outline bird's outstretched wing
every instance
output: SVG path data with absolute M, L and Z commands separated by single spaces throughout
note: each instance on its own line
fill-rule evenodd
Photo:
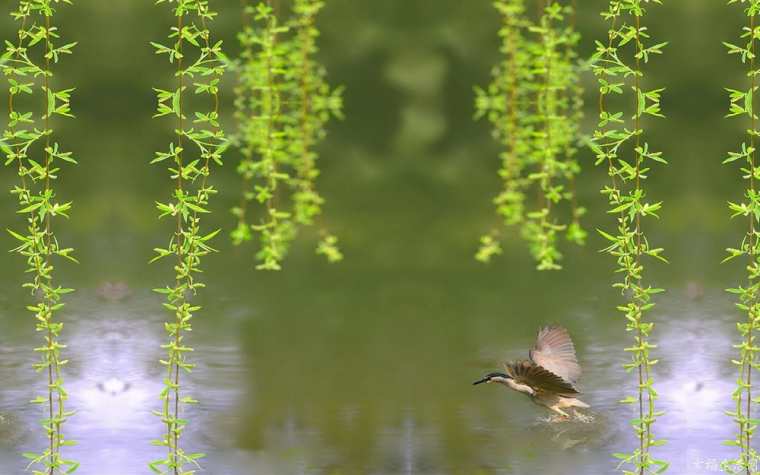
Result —
M 568 396 L 580 393 L 573 385 L 559 376 L 532 362 L 527 360 L 507 363 L 505 366 L 507 373 L 518 383 L 529 386 L 539 393 L 551 393 Z
M 581 369 L 577 360 L 574 345 L 567 330 L 559 326 L 548 326 L 540 329 L 538 333 L 537 340 L 535 344 L 529 353 L 531 361 L 563 379 L 575 387 L 581 374 Z

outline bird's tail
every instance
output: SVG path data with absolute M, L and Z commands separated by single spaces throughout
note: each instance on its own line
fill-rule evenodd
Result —
M 573 402 L 572 406 L 574 407 L 583 408 L 590 408 L 590 405 L 578 399 L 574 399 Z

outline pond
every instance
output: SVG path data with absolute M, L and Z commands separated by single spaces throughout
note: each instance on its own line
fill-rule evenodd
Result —
M 203 463 L 209 473 L 335 474 L 558 473 L 571 465 L 576 473 L 609 473 L 612 453 L 634 443 L 628 423 L 631 408 L 616 403 L 632 390 L 632 379 L 621 370 L 623 324 L 611 310 L 616 298 L 588 273 L 567 271 L 571 278 L 547 296 L 530 290 L 539 277 L 520 278 L 476 268 L 388 271 L 293 266 L 291 272 L 254 279 L 246 271 L 228 272 L 217 262 L 212 278 L 222 290 L 201 299 L 207 310 L 199 317 L 192 338 L 199 365 L 191 377 L 190 392 L 203 402 L 191 413 L 187 444 L 210 455 Z M 156 311 L 160 301 L 137 281 L 81 289 L 70 303 L 66 331 L 72 365 L 66 374 L 71 406 L 79 412 L 68 424 L 68 434 L 80 443 L 69 454 L 82 462 L 81 474 L 147 473 L 146 463 L 162 454 L 149 441 L 160 436 L 163 428 L 151 411 L 158 408 L 163 371 L 157 364 L 164 315 Z M 695 282 L 674 288 L 658 309 L 660 357 L 655 374 L 663 415 L 655 434 L 670 441 L 656 455 L 672 461 L 673 473 L 709 473 L 710 464 L 732 454 L 720 442 L 732 435 L 733 428 L 723 411 L 729 409 L 735 371 L 730 362 L 734 325 L 730 299 L 708 284 Z M 500 386 L 474 386 L 470 383 L 508 359 L 525 357 L 540 322 L 565 324 L 574 337 L 583 370 L 583 399 L 592 406 L 593 422 L 548 423 L 546 411 Z M 0 396 L 0 471 L 17 474 L 23 466 L 17 454 L 41 442 L 34 432 L 39 409 L 23 403 L 42 387 L 29 366 L 35 339 L 26 315 L 8 301 L 0 315 L 2 323 L 0 378 L 4 383 Z M 235 258 L 219 259 L 232 266 Z

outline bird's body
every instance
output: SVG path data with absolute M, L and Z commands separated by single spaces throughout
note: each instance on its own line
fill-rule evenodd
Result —
M 529 351 L 529 359 L 510 362 L 505 365 L 505 373 L 491 373 L 473 384 L 496 382 L 518 392 L 528 395 L 532 401 L 547 408 L 566 419 L 570 417 L 565 409 L 587 408 L 591 406 L 576 398 L 580 393 L 577 382 L 581 374 L 581 369 L 577 361 L 574 346 L 567 330 L 557 325 L 540 328 L 535 346 Z

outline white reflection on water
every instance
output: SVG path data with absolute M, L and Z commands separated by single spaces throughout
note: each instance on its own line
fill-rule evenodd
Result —
M 733 319 L 738 318 L 736 314 L 721 314 L 721 308 L 725 309 L 725 296 L 715 296 L 709 301 L 672 300 L 660 306 L 654 341 L 658 346 L 652 353 L 660 362 L 654 366 L 655 387 L 658 392 L 657 409 L 665 411 L 654 428 L 655 438 L 667 440 L 667 445 L 652 450 L 655 456 L 672 462 L 670 473 L 685 474 L 709 473 L 715 463 L 732 456 L 734 450 L 723 445 L 722 441 L 732 437 L 735 428 L 725 411 L 731 408 L 731 394 L 735 386 L 736 368 L 729 361 L 735 356 L 732 345 L 737 337 Z M 636 407 L 626 407 L 614 404 L 621 394 L 619 388 L 625 388 L 625 395 L 635 394 L 635 387 L 630 383 L 633 378 L 620 371 L 620 363 L 629 356 L 624 355 L 614 365 L 604 366 L 598 363 L 595 369 L 603 374 L 591 376 L 601 383 L 593 399 L 606 401 L 601 405 L 616 425 L 617 436 L 605 449 L 611 452 L 630 447 L 632 431 L 626 420 L 634 415 Z M 597 350 L 599 358 L 603 353 L 620 355 L 620 348 L 609 337 Z M 611 387 L 605 382 L 616 381 Z
M 735 388 L 737 368 L 730 363 L 730 359 L 735 357 L 732 345 L 738 336 L 730 319 L 736 316 L 705 315 L 705 308 L 691 307 L 691 318 L 683 318 L 661 325 L 660 348 L 668 348 L 658 372 L 660 404 L 667 412 L 657 430 L 659 436 L 672 441 L 665 449 L 664 454 L 672 460 L 677 473 L 709 473 L 712 463 L 703 464 L 699 460 L 718 461 L 731 457 L 735 451 L 729 447 L 724 446 L 722 442 L 733 437 L 735 426 L 724 412 L 732 407 L 731 394 Z
M 115 301 L 91 300 L 77 303 L 90 316 L 84 314 L 67 323 L 63 339 L 67 344 L 66 357 L 72 361 L 65 371 L 65 384 L 70 395 L 66 408 L 77 411 L 64 428 L 68 437 L 78 442 L 77 446 L 66 449 L 65 455 L 82 463 L 78 475 L 128 475 L 148 472 L 147 462 L 162 457 L 163 449 L 151 445 L 152 440 L 162 438 L 164 427 L 152 411 L 161 407 L 159 397 L 165 370 L 157 361 L 162 357 L 163 317 L 141 307 L 152 300 L 147 298 L 146 302 L 130 302 L 129 310 Z M 0 389 L 0 415 L 5 414 L 4 420 L 14 416 L 13 428 L 0 422 L 0 473 L 20 473 L 23 467 L 22 451 L 32 451 L 44 446 L 45 442 L 37 437 L 37 421 L 42 414 L 40 410 L 25 403 L 34 391 L 44 391 L 41 379 L 29 368 L 35 356 L 29 349 L 36 343 L 34 334 L 25 334 L 23 338 L 15 338 L 0 345 L 0 379 L 14 383 Z M 185 378 L 189 392 L 202 401 L 203 406 L 188 409 L 184 415 L 193 421 L 186 432 L 186 443 L 195 451 L 208 452 L 210 439 L 218 446 L 233 445 L 223 432 L 215 432 L 224 417 L 216 417 L 216 411 L 228 411 L 237 405 L 241 389 L 239 347 L 220 344 L 207 337 L 203 342 L 192 342 L 204 357 L 198 373 Z
M 107 306 L 103 315 L 93 323 L 71 325 L 68 339 L 71 359 L 78 362 L 74 377 L 68 376 L 67 385 L 71 397 L 70 406 L 78 411 L 67 428 L 72 437 L 79 441 L 81 450 L 73 449 L 71 455 L 82 462 L 82 474 L 101 473 L 105 475 L 122 475 L 125 467 L 144 467 L 150 459 L 160 455 L 148 445 L 151 439 L 160 437 L 160 422 L 149 410 L 159 408 L 158 394 L 161 390 L 161 376 L 156 367 L 160 342 L 151 322 L 120 316 L 117 308 Z
M 414 463 L 415 461 L 415 448 L 414 444 L 415 436 L 415 425 L 414 420 L 410 417 L 408 415 L 404 422 L 404 425 L 402 441 L 403 446 L 402 450 L 403 458 L 403 471 L 404 475 L 412 475 L 415 471 Z

